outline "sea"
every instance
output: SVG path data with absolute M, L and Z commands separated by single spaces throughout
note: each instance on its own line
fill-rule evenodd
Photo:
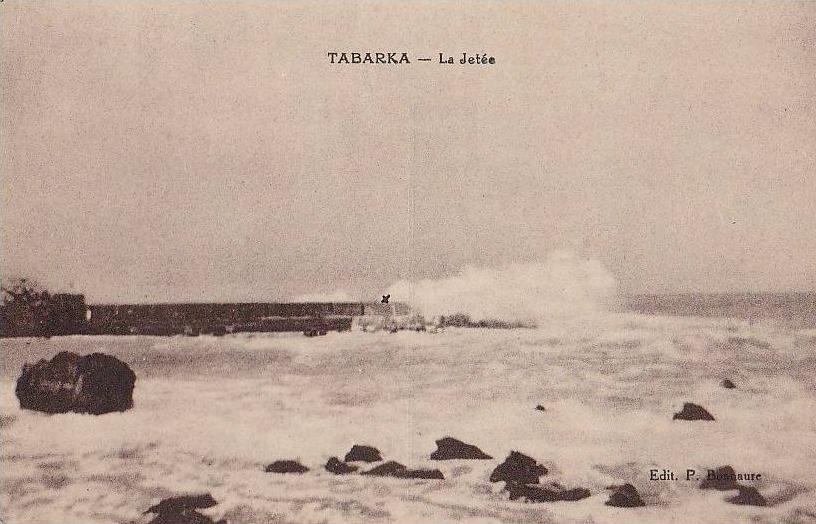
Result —
M 179 494 L 210 493 L 218 504 L 201 512 L 233 523 L 416 522 L 659 523 L 816 523 L 816 293 L 624 296 L 618 308 L 541 318 L 536 329 L 449 328 L 441 332 L 351 332 L 308 338 L 298 334 L 240 334 L 218 337 L 77 336 L 2 340 L 0 379 L 0 517 L 4 523 L 147 523 L 153 516 L 142 512 L 164 498 Z M 99 351 L 115 355 L 133 368 L 137 376 L 133 409 L 108 415 L 46 414 L 20 410 L 13 390 L 22 365 L 67 350 L 84 354 Z M 590 489 L 589 498 L 573 502 L 537 503 L 510 500 L 502 484 L 489 482 L 490 472 L 514 449 L 533 457 L 549 470 L 540 481 Z M 344 455 L 355 443 L 376 446 L 385 458 L 413 468 L 440 468 L 445 480 L 419 480 L 331 474 L 322 467 L 330 457 Z M 768 501 L 765 507 L 737 505 L 727 501 L 734 493 L 700 489 L 698 478 L 686 480 L 685 470 L 700 472 L 726 465 L 762 477 L 749 483 Z M 436 440 L 450 436 L 477 446 L 494 459 L 432 461 Z M 640 508 L 608 507 L 609 485 L 633 484 L 647 505 Z M 714 416 L 714 421 L 672 420 L 686 401 L 700 404 Z M 298 460 L 310 470 L 302 474 L 264 473 L 265 464 L 284 459 Z M 652 471 L 673 470 L 679 480 L 651 480 Z M 727 377 L 737 386 L 728 390 L 719 384 Z

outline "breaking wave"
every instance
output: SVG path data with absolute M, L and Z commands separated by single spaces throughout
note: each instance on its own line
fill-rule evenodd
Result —
M 512 322 L 539 323 L 548 319 L 601 314 L 617 306 L 617 288 L 615 278 L 597 260 L 583 259 L 571 252 L 557 251 L 541 262 L 510 264 L 496 268 L 466 267 L 454 276 L 434 280 L 428 279 L 412 282 L 401 280 L 392 285 L 388 291 L 395 300 L 408 302 L 426 316 L 465 314 L 475 321 L 496 320 Z

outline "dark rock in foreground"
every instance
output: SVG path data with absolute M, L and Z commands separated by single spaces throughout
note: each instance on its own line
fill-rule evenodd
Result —
M 679 413 L 675 413 L 672 420 L 683 420 L 692 421 L 699 420 L 714 421 L 715 419 L 704 407 L 691 403 L 684 403 L 683 409 Z
M 510 500 L 516 500 L 522 498 L 526 501 L 531 502 L 542 502 L 575 501 L 589 497 L 591 494 L 589 490 L 585 488 L 577 488 L 567 489 L 556 483 L 552 483 L 547 486 L 530 486 L 512 482 L 508 482 L 505 487 L 510 495 Z
M 732 389 L 736 388 L 736 386 L 731 380 L 726 378 L 727 379 L 723 379 L 720 383 L 721 387 L 728 389 Z
M 416 469 L 418 470 L 409 469 L 404 465 L 394 461 L 388 461 L 360 474 L 365 475 L 389 477 L 393 477 L 405 479 L 444 479 L 442 472 L 437 469 Z
M 712 470 L 708 470 L 706 478 L 700 483 L 700 489 L 713 489 L 722 491 L 729 490 L 738 489 L 738 485 L 736 481 L 736 474 L 734 470 L 731 466 L 723 466 Z
M 264 471 L 270 473 L 279 473 L 286 474 L 291 473 L 300 474 L 309 471 L 309 469 L 298 462 L 293 460 L 279 460 L 281 461 L 276 461 L 266 466 Z
M 486 454 L 477 447 L 473 445 L 465 443 L 454 438 L 446 437 L 436 441 L 437 450 L 432 453 L 430 458 L 434 460 L 469 459 L 482 460 L 488 460 L 493 458 Z
M 98 415 L 118 411 L 125 411 L 133 406 L 132 395 L 136 378 L 135 374 L 127 364 L 112 356 L 100 353 L 83 356 L 70 352 L 60 352 L 49 361 L 42 359 L 33 365 L 25 364 L 16 385 L 15 393 L 19 400 L 21 408 L 51 413 L 61 413 L 72 412 Z
M 546 411 L 546 408 L 542 405 L 539 404 L 534 408 L 538 411 Z
M 325 469 L 330 472 L 339 475 L 352 473 L 357 471 L 358 467 L 353 465 L 348 464 L 340 461 L 337 457 L 332 457 L 326 462 Z
M 444 480 L 444 476 L 439 469 L 407 469 L 397 473 L 395 476 L 399 478 L 410 479 L 433 479 Z
M 148 509 L 143 513 L 176 513 L 186 509 L 205 509 L 215 506 L 217 503 L 211 495 L 208 493 L 200 495 L 187 495 L 172 497 L 163 500 L 157 504 Z
M 733 504 L 742 505 L 763 506 L 767 506 L 767 501 L 759 492 L 756 488 L 740 485 L 736 488 L 740 491 L 737 495 L 727 498 L 726 501 Z
M 383 460 L 379 450 L 375 447 L 363 445 L 353 445 L 350 451 L 345 455 L 344 460 L 346 462 L 353 462 L 357 461 L 368 462 L 377 462 Z
M 490 478 L 490 482 L 497 482 L 502 481 L 523 484 L 538 484 L 540 476 L 545 475 L 548 471 L 544 466 L 539 464 L 532 458 L 516 451 L 511 451 L 510 455 L 492 471 Z
M 406 466 L 394 461 L 389 461 L 375 467 L 372 469 L 361 473 L 362 475 L 383 476 L 397 476 L 397 474 L 407 470 Z
M 225 524 L 225 520 L 214 521 L 209 517 L 195 510 L 214 507 L 217 503 L 209 493 L 208 494 L 179 496 L 168 498 L 149 508 L 145 513 L 155 513 L 156 515 L 148 524 Z
M 621 486 L 613 487 L 614 491 L 610 495 L 609 499 L 604 503 L 609 506 L 622 507 L 643 507 L 645 505 L 636 489 L 633 485 L 627 483 Z

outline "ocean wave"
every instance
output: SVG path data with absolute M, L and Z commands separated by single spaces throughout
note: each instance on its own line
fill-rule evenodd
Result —
M 570 252 L 560 251 L 552 254 L 543 262 L 515 263 L 493 268 L 467 266 L 454 276 L 438 279 L 425 279 L 414 282 L 403 280 L 396 282 L 387 291 L 397 300 L 407 301 L 426 316 L 465 314 L 475 321 L 499 320 L 509 322 L 540 323 L 552 319 L 605 313 L 618 305 L 616 280 L 599 261 L 581 258 Z

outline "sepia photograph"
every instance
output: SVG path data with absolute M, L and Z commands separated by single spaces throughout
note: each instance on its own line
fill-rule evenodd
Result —
M 0 254 L 0 524 L 351 524 L 366 523 L 717 524 L 816 524 L 816 0 L 613 1 L 159 0 L 0 1 L 0 183 L 3 197 Z

